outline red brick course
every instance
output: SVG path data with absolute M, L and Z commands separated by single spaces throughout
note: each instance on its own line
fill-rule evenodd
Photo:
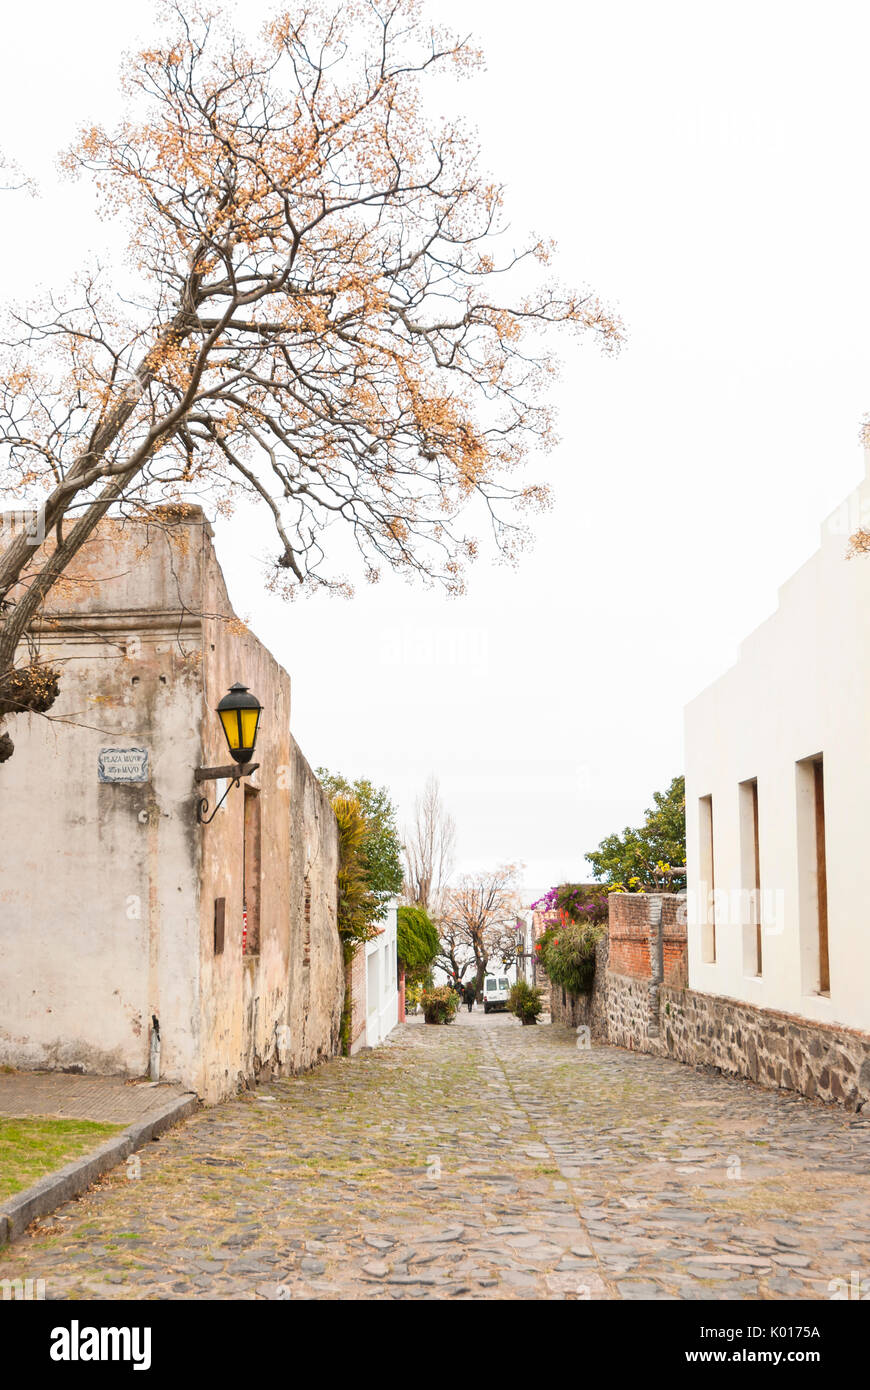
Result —
M 651 980 L 649 907 L 651 902 L 646 894 L 611 894 L 609 901 L 609 969 L 613 973 L 644 981 Z M 674 895 L 662 895 L 662 920 L 664 983 L 676 987 L 686 987 L 688 979 L 687 944 L 684 899 Z
M 350 1051 L 352 1052 L 365 1041 L 366 1011 L 366 958 L 364 945 L 360 944 L 357 948 L 350 966 L 351 996 L 352 1006 L 350 1028 Z

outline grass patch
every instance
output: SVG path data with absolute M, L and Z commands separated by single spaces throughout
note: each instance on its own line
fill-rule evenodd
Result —
M 76 1119 L 24 1118 L 0 1116 L 0 1201 L 28 1188 L 38 1180 L 93 1149 L 108 1137 L 123 1130 L 124 1126 Z

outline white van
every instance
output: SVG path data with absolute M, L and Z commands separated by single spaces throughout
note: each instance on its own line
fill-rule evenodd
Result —
M 487 975 L 484 980 L 483 989 L 484 1012 L 489 1013 L 491 1009 L 502 1010 L 506 1008 L 510 990 L 510 982 L 507 978 Z

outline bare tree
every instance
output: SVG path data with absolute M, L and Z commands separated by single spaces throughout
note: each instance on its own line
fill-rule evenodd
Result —
M 456 832 L 454 821 L 442 802 L 438 779 L 431 775 L 426 783 L 423 794 L 416 799 L 413 825 L 405 831 L 404 840 L 405 878 L 404 893 L 409 902 L 425 907 L 436 922 L 440 915 L 445 888 L 453 866 Z
M 451 981 L 463 981 L 468 970 L 474 965 L 474 957 L 468 942 L 467 935 L 461 927 L 454 922 L 441 919 L 437 923 L 441 950 L 435 959 L 434 964 L 442 969 Z
M 15 507 L 34 502 L 39 518 L 0 547 L 0 715 L 44 706 L 53 689 L 33 646 L 22 646 L 50 592 L 106 513 L 148 517 L 155 505 L 210 500 L 224 515 L 249 498 L 269 524 L 262 543 L 269 586 L 289 596 L 321 586 L 350 593 L 330 528 L 338 522 L 356 545 L 363 573 L 373 583 L 384 565 L 458 591 L 480 543 L 458 518 L 478 515 L 507 556 L 516 556 L 528 533 L 512 509 L 545 506 L 547 489 L 516 476 L 529 452 L 553 444 L 551 420 L 543 390 L 552 372 L 551 348 L 536 333 L 558 323 L 589 331 L 607 348 L 620 341 L 621 327 L 596 299 L 541 282 L 514 297 L 506 287 L 519 264 L 534 272 L 551 257 L 545 240 L 514 249 L 505 243 L 501 188 L 478 168 L 476 143 L 460 123 L 431 117 L 423 109 L 421 83 L 429 72 L 473 70 L 480 58 L 467 44 L 425 23 L 416 0 L 371 0 L 329 8 L 314 0 L 271 21 L 254 48 L 196 0 L 175 0 L 164 37 L 129 60 L 125 75 L 130 115 L 115 130 L 87 129 L 65 159 L 70 172 L 93 179 L 107 215 L 125 221 L 136 284 L 113 287 L 99 268 L 81 275 L 66 294 L 53 288 L 42 306 L 12 311 L 0 371 L 0 489 Z
M 500 959 L 507 967 L 515 958 L 515 926 L 522 904 L 518 881 L 518 865 L 505 865 L 491 871 L 463 875 L 446 893 L 443 915 L 442 935 L 448 931 L 455 944 L 454 950 L 474 964 L 476 990 L 479 997 L 490 959 Z
M 19 168 L 16 162 L 9 160 L 0 150 L 0 191 L 5 192 L 25 190 L 32 194 L 36 191 L 33 180 L 25 176 Z

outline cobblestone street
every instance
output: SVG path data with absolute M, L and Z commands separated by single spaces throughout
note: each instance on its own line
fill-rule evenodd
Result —
M 427 1027 L 412 1019 L 375 1052 L 331 1062 L 300 1078 L 277 1082 L 197 1115 L 143 1150 L 139 1177 L 119 1169 L 3 1253 L 0 1277 L 45 1279 L 47 1297 L 148 1298 L 622 1298 L 829 1299 L 831 1280 L 870 1277 L 870 1118 L 612 1047 L 580 1049 L 572 1032 L 556 1027 L 522 1028 L 508 1015 L 463 1014 L 452 1027 Z

